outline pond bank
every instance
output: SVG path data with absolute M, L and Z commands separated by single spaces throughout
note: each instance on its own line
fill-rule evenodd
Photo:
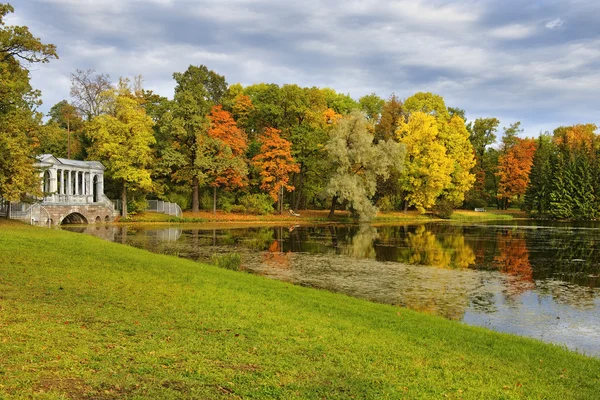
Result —
M 182 217 L 175 217 L 163 214 L 147 212 L 131 216 L 121 223 L 202 223 L 206 222 L 217 223 L 252 224 L 284 223 L 297 224 L 328 223 L 357 223 L 347 211 L 336 211 L 334 218 L 328 218 L 328 210 L 301 210 L 299 216 L 294 216 L 287 212 L 281 215 L 277 214 L 260 215 L 248 214 L 226 213 L 218 210 L 216 214 L 206 211 L 195 212 L 185 211 Z M 503 211 L 499 210 L 482 212 L 462 210 L 456 210 L 450 219 L 456 221 L 511 220 L 517 218 L 524 218 L 525 214 L 516 210 Z M 379 213 L 372 223 L 401 222 L 426 222 L 445 221 L 428 214 L 421 214 L 416 211 L 400 212 Z
M 0 351 L 2 382 L 0 397 L 59 396 L 83 397 L 88 396 L 186 398 L 256 397 L 261 398 L 380 398 L 384 397 L 529 398 L 597 398 L 600 394 L 600 361 L 533 340 L 492 332 L 401 308 L 362 301 L 342 295 L 298 287 L 252 275 L 223 270 L 175 257 L 158 255 L 76 234 L 12 224 L 0 224 L 0 291 L 2 298 L 0 320 Z

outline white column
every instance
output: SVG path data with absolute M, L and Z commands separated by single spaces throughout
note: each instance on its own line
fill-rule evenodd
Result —
M 67 190 L 67 195 L 71 195 L 73 194 L 72 179 L 72 172 L 71 170 L 67 170 L 67 175 L 68 185 L 66 186 Z
M 57 191 L 58 186 L 57 183 L 57 170 L 50 170 L 50 192 L 55 194 Z
M 64 194 L 64 170 L 61 169 L 60 172 L 60 181 L 59 194 Z

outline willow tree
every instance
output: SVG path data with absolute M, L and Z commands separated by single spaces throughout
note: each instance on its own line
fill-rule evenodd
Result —
M 355 111 L 339 120 L 331 131 L 329 139 L 324 147 L 332 173 L 326 188 L 326 193 L 333 197 L 330 218 L 333 214 L 337 200 L 345 201 L 349 209 L 361 220 L 368 220 L 374 217 L 378 211 L 371 200 L 376 191 L 377 177 L 387 178 L 393 169 L 402 170 L 405 152 L 404 146 L 391 140 L 381 141 L 377 144 L 373 143 L 373 136 L 368 129 L 368 123 L 363 113 Z
M 0 197 L 8 201 L 20 201 L 26 194 L 35 195 L 40 195 L 39 175 L 33 166 L 33 158 L 36 132 L 40 124 L 40 115 L 34 111 L 35 107 L 40 104 L 39 93 L 31 87 L 28 67 L 40 63 L 45 63 L 57 57 L 55 46 L 44 44 L 30 33 L 26 26 L 5 26 L 5 17 L 14 11 L 13 7 L 8 4 L 0 4 Z
M 153 152 L 151 147 L 156 141 L 153 134 L 153 122 L 138 101 L 131 96 L 125 95 L 119 95 L 114 97 L 113 113 L 101 115 L 93 118 L 88 125 L 87 129 L 91 142 L 91 146 L 88 151 L 90 159 L 101 160 L 106 167 L 108 176 L 119 182 L 121 187 L 122 217 L 127 218 L 127 194 L 128 188 L 135 190 L 149 190 L 153 187 L 150 168 L 153 161 Z

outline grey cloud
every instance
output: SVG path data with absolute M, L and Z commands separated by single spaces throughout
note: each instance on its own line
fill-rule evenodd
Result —
M 600 36 L 596 26 L 600 11 L 593 0 L 541 0 L 525 3 L 518 1 L 469 0 L 329 1 L 308 0 L 302 3 L 260 0 L 148 1 L 109 0 L 101 2 L 66 0 L 36 0 L 15 5 L 18 19 L 46 42 L 57 43 L 61 59 L 33 72 L 33 83 L 44 92 L 45 109 L 68 95 L 68 76 L 77 68 L 91 68 L 111 74 L 112 78 L 142 74 L 147 87 L 171 97 L 173 88 L 172 72 L 185 70 L 189 64 L 204 64 L 226 77 L 228 82 L 248 84 L 259 82 L 292 83 L 307 86 L 328 86 L 357 98 L 374 91 L 384 98 L 393 92 L 404 98 L 418 91 L 433 91 L 445 97 L 448 104 L 466 109 L 468 117 L 498 116 L 506 126 L 516 118 L 522 121 L 527 133 L 536 134 L 539 126 L 551 130 L 557 124 L 598 121 L 595 110 L 600 109 L 600 102 L 595 95 L 600 89 L 598 44 Z

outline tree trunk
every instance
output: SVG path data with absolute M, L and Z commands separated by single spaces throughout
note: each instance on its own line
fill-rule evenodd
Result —
M 213 186 L 213 214 L 216 215 L 216 211 L 217 197 L 217 187 L 215 186 Z
M 197 177 L 194 177 L 192 181 L 192 212 L 196 213 L 197 212 L 199 211 L 199 182 Z
M 279 214 L 282 215 L 283 205 L 283 186 L 280 187 L 279 196 Z
M 301 173 L 299 177 L 298 187 L 298 191 L 294 205 L 294 211 L 297 212 L 299 208 L 301 201 L 302 197 L 302 192 L 304 180 L 304 178 L 303 180 L 304 174 Z M 296 191 L 293 192 L 296 193 Z
M 71 159 L 71 152 L 70 127 L 70 123 L 68 118 L 67 121 L 67 134 L 68 138 L 67 149 L 67 158 L 70 159 Z
M 121 194 L 122 207 L 121 214 L 122 218 L 127 218 L 127 195 L 126 182 L 123 182 Z
M 7 210 L 6 213 L 6 219 L 10 219 L 11 217 L 11 203 L 12 202 L 8 201 L 6 203 Z
M 333 196 L 332 201 L 332 202 L 330 210 L 328 217 L 330 219 L 334 217 L 335 209 L 337 203 L 338 197 L 339 196 Z

